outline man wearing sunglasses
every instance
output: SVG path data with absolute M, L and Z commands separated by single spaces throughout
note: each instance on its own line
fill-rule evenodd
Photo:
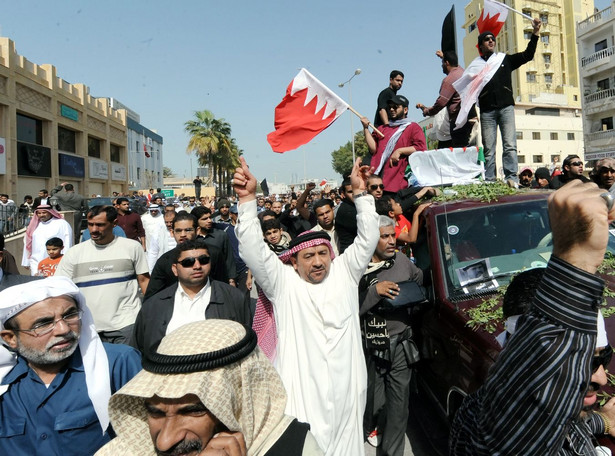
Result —
M 65 277 L 55 276 L 7 288 L 0 293 L 0 334 L 4 344 L 0 346 L 0 455 L 92 455 L 114 435 L 110 427 L 107 409 L 110 397 L 141 370 L 140 356 L 136 350 L 124 345 L 103 344 L 98 335 L 84 297 L 72 281 Z
M 480 389 L 466 398 L 455 416 L 451 429 L 449 454 L 475 456 L 501 454 L 536 455 L 597 455 L 595 433 L 615 433 L 615 399 L 610 401 L 596 414 L 581 414 L 583 408 L 593 406 L 597 399 L 596 391 L 607 382 L 605 368 L 610 356 L 604 323 L 599 313 L 605 282 L 595 275 L 604 258 L 609 236 L 608 224 L 615 219 L 615 211 L 601 195 L 605 191 L 592 184 L 584 184 L 575 180 L 552 194 L 548 204 L 553 237 L 553 252 L 531 307 L 517 322 L 515 331 L 500 354 L 485 383 Z
M 583 175 L 584 166 L 582 161 L 578 155 L 568 155 L 564 160 L 562 166 L 562 174 L 555 176 L 552 180 L 552 188 L 557 189 L 573 180 L 579 180 L 584 183 L 590 181 L 590 179 Z
M 533 33 L 525 50 L 511 55 L 496 51 L 496 35 L 490 31 L 482 31 L 478 38 L 479 57 L 472 61 L 462 76 L 452 85 L 462 96 L 462 103 L 455 128 L 460 129 L 465 124 L 470 109 L 477 101 L 480 108 L 480 119 L 482 139 L 486 164 L 485 180 L 496 181 L 496 153 L 497 131 L 499 125 L 503 144 L 502 166 L 504 170 L 505 178 L 518 183 L 518 167 L 512 72 L 533 59 L 537 45 L 541 23 L 540 19 L 534 19 L 532 23 Z M 471 85 L 474 89 L 466 91 Z
M 200 239 L 181 242 L 175 250 L 176 254 L 172 268 L 174 274 L 179 282 L 164 289 L 147 300 L 136 319 L 132 343 L 146 357 L 155 352 L 163 337 L 184 324 L 211 319 L 223 319 L 236 321 L 248 326 L 252 324 L 249 295 L 234 287 L 223 282 L 209 279 L 211 266 L 208 246 Z

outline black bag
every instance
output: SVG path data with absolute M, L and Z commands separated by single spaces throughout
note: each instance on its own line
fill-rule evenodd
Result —
M 398 282 L 399 292 L 394 298 L 383 298 L 381 302 L 381 306 L 383 309 L 390 308 L 396 308 L 414 306 L 423 303 L 427 301 L 425 292 L 425 288 L 416 283 L 417 282 L 410 280 Z

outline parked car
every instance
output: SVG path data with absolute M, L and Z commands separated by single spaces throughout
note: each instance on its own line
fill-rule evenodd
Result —
M 504 330 L 501 320 L 492 316 L 477 326 L 471 327 L 470 311 L 491 298 L 496 298 L 495 310 L 500 306 L 498 288 L 507 285 L 516 273 L 529 268 L 546 267 L 552 251 L 552 239 L 547 208 L 548 191 L 526 191 L 513 195 L 500 197 L 497 201 L 483 202 L 476 200 L 464 200 L 435 203 L 424 211 L 426 221 L 422 237 L 415 250 L 418 265 L 428 271 L 426 275 L 429 304 L 418 312 L 416 319 L 422 358 L 418 367 L 418 379 L 421 392 L 431 399 L 445 421 L 450 423 L 465 396 L 477 390 L 484 382 L 501 349 L 496 337 Z M 605 318 L 611 343 L 615 342 L 615 317 Z M 615 276 L 603 275 L 611 289 L 615 289 Z M 615 238 L 611 235 L 607 251 L 615 254 Z M 615 366 L 612 362 L 611 373 Z

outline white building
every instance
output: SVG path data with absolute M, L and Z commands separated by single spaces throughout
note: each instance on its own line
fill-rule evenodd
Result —
M 108 98 L 109 106 L 116 109 L 126 109 L 126 124 L 128 160 L 128 168 L 129 190 L 137 190 L 163 187 L 163 138 L 154 131 L 149 129 L 141 124 L 139 114 L 130 109 L 114 98 Z
M 603 10 L 598 12 L 577 24 L 577 41 L 580 60 L 580 73 L 582 84 L 583 122 L 585 137 L 585 160 L 594 160 L 609 156 L 615 157 L 615 131 L 614 127 L 615 113 L 615 0 L 611 5 Z

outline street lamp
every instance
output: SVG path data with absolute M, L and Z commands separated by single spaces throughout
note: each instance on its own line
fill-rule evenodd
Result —
M 352 106 L 352 101 L 351 82 L 353 78 L 361 73 L 361 69 L 356 69 L 351 77 L 346 81 L 337 85 L 341 88 L 348 84 L 349 92 L 349 105 Z M 353 165 L 356 159 L 355 156 L 355 141 L 354 136 L 353 119 L 353 115 L 350 116 L 351 135 L 352 153 L 353 161 Z

